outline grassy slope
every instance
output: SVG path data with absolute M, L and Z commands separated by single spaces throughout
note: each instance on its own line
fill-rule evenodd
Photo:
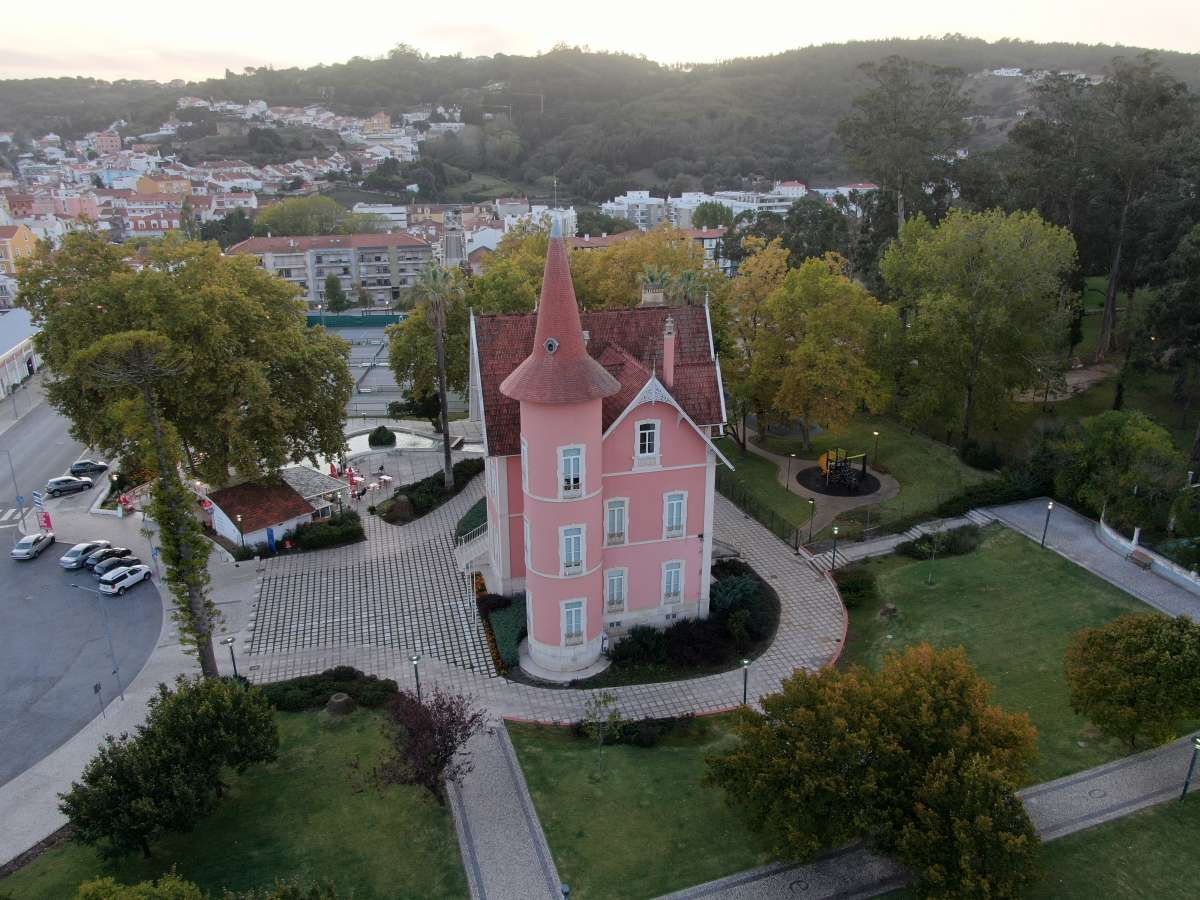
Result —
M 514 724 L 508 726 L 558 869 L 578 900 L 640 900 L 711 880 L 765 863 L 770 859 L 766 846 L 751 834 L 717 788 L 702 784 L 706 768 L 703 758 L 732 742 L 726 718 L 697 719 L 695 736 L 671 738 L 652 749 L 622 746 L 605 748 L 602 776 L 596 781 L 596 747 L 590 742 L 573 738 L 567 730 Z
M 976 553 L 935 561 L 933 586 L 926 584 L 931 564 L 894 556 L 879 559 L 869 564 L 878 574 L 879 604 L 850 611 L 850 635 L 842 662 L 877 666 L 888 651 L 924 641 L 940 646 L 964 646 L 973 664 L 995 688 L 994 699 L 1007 710 L 1028 712 L 1038 729 L 1039 758 L 1032 773 L 1034 782 L 1045 781 L 1120 757 L 1128 751 L 1121 743 L 1099 737 L 1086 720 L 1071 711 L 1061 665 L 1069 637 L 1080 628 L 1101 624 L 1127 611 L 1150 612 L 1146 605 L 1015 532 L 995 526 L 986 532 L 983 546 Z M 879 605 L 894 602 L 899 614 L 891 621 L 879 619 Z
M 8 892 L 17 900 L 59 900 L 72 896 L 80 881 L 108 873 L 127 883 L 157 877 L 175 865 L 179 875 L 214 893 L 270 886 L 278 879 L 333 879 L 343 896 L 405 898 L 460 898 L 467 893 L 451 814 L 418 788 L 358 789 L 383 744 L 378 715 L 360 710 L 334 730 L 321 725 L 317 714 L 280 714 L 281 752 L 278 762 L 226 780 L 231 786 L 226 798 L 191 834 L 171 836 L 156 843 L 152 860 L 130 857 L 115 865 L 102 863 L 92 849 L 70 844 L 49 852 L 0 883 L 0 893 Z M 357 773 L 350 766 L 356 759 L 363 765 Z
M 735 467 L 735 471 L 730 473 L 748 492 L 758 502 L 795 526 L 807 523 L 810 517 L 810 506 L 805 500 L 784 490 L 777 480 L 777 467 L 771 462 L 749 451 L 743 452 L 732 438 L 722 438 L 715 443 Z

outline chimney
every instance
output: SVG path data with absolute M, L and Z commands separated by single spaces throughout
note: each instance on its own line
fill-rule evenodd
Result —
M 663 358 L 663 383 L 670 389 L 673 385 L 673 380 L 675 360 L 675 324 L 672 317 L 668 316 L 666 320 L 664 331 Z

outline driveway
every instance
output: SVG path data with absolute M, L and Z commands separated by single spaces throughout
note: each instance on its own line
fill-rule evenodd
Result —
M 143 584 L 121 597 L 97 597 L 94 578 L 87 570 L 67 572 L 58 565 L 58 558 L 71 545 L 60 543 L 49 548 L 33 561 L 0 560 L 5 570 L 5 588 L 0 594 L 0 785 L 6 783 L 53 751 L 87 724 L 117 694 L 119 686 L 113 671 L 100 607 L 107 613 L 122 686 L 140 671 L 161 635 L 162 603 L 155 583 Z M 73 582 L 89 590 L 71 588 Z M 99 683 L 100 695 L 93 689 Z

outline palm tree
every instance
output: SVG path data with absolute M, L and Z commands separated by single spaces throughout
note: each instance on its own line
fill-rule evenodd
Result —
M 440 427 L 443 441 L 444 485 L 448 489 L 455 487 L 451 453 L 451 443 L 448 428 L 447 401 L 447 383 L 444 342 L 446 305 L 461 294 L 462 288 L 450 270 L 432 262 L 422 270 L 414 290 L 418 298 L 423 299 L 429 304 L 433 312 L 438 379 Z
M 674 299 L 688 305 L 692 303 L 693 299 L 701 294 L 703 290 L 703 282 L 700 273 L 692 269 L 687 269 L 671 280 L 671 293 Z

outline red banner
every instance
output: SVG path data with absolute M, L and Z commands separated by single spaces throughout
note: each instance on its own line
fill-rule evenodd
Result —
M 52 522 L 50 514 L 45 511 L 38 512 L 40 527 L 45 530 L 52 530 Z

